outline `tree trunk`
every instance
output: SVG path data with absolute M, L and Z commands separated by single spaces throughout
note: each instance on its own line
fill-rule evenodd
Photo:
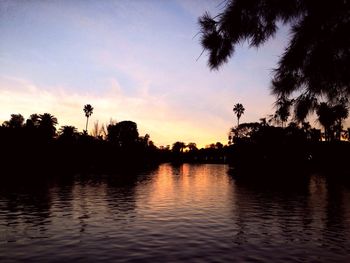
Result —
M 88 121 L 89 117 L 87 117 L 86 126 L 86 130 L 85 128 L 87 134 Z

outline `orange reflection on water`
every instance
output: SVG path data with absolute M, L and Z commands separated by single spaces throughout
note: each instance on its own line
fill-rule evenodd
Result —
M 227 167 L 222 165 L 194 165 L 184 164 L 179 166 L 161 165 L 149 182 L 141 187 L 137 188 L 138 209 L 150 214 L 154 214 L 161 211 L 168 210 L 169 213 L 180 214 L 196 211 L 200 212 L 211 209 L 222 208 L 221 200 L 230 200 L 232 197 L 233 189 L 226 171 Z

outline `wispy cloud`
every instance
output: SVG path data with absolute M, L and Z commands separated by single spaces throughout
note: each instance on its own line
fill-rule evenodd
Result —
M 197 18 L 205 10 L 216 12 L 221 8 L 216 6 L 222 1 L 94 1 L 90 2 L 80 1 L 13 2 L 6 6 L 6 11 L 0 18 L 0 33 L 2 37 L 0 48 L 0 121 L 8 120 L 11 113 L 21 112 L 26 118 L 32 113 L 50 112 L 58 117 L 60 125 L 72 124 L 83 130 L 85 121 L 82 109 L 84 104 L 91 103 L 95 109 L 92 119 L 101 123 L 108 122 L 110 118 L 118 120 L 132 120 L 138 123 L 141 134 L 148 133 L 157 144 L 171 144 L 177 140 L 190 141 L 203 145 L 218 141 L 226 143 L 228 129 L 236 123 L 232 110 L 233 105 L 238 102 L 242 103 L 246 109 L 241 121 L 255 121 L 271 113 L 274 99 L 269 93 L 270 73 L 283 49 L 285 38 L 284 32 L 259 50 L 249 49 L 244 45 L 237 50 L 232 60 L 218 71 L 210 71 L 207 66 L 205 53 L 197 62 L 196 59 L 202 50 L 198 38 L 192 38 L 198 30 Z
M 2 106 L 0 121 L 8 120 L 11 113 L 22 113 L 26 118 L 33 113 L 41 113 L 48 112 L 58 117 L 59 125 L 76 125 L 81 131 L 84 127 L 85 120 L 82 108 L 85 103 L 91 103 L 95 109 L 91 120 L 99 120 L 100 123 L 108 123 L 110 118 L 118 121 L 125 120 L 132 120 L 138 123 L 141 134 L 149 133 L 158 145 L 163 144 L 163 145 L 172 144 L 175 140 L 194 141 L 202 145 L 206 144 L 210 141 L 218 141 L 226 137 L 225 131 L 221 139 L 217 134 L 217 130 L 212 128 L 216 118 L 209 114 L 207 117 L 207 123 L 184 116 L 186 112 L 180 113 L 163 100 L 158 97 L 154 97 L 142 89 L 136 96 L 128 96 L 124 94 L 117 80 L 111 78 L 109 89 L 103 94 L 99 96 L 74 92 L 62 87 L 51 88 L 48 90 L 38 87 L 26 80 L 1 76 L 0 79 L 0 102 Z

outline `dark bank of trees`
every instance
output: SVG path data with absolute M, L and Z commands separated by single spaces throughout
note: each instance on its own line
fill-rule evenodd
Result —
M 342 136 L 349 136 L 349 130 L 343 132 L 342 121 L 348 117 L 350 86 L 350 13 L 350 2 L 341 0 L 329 1 L 298 0 L 280 1 L 258 0 L 252 1 L 242 0 L 227 0 L 222 3 L 222 7 L 217 15 L 213 16 L 208 13 L 203 14 L 199 19 L 202 46 L 209 55 L 208 64 L 211 69 L 217 69 L 229 60 L 234 53 L 236 46 L 246 41 L 252 46 L 259 47 L 276 34 L 279 24 L 287 25 L 290 30 L 290 39 L 274 70 L 271 85 L 272 92 L 276 97 L 276 112 L 272 119 L 282 127 L 271 127 L 267 122 L 240 125 L 233 131 L 235 140 L 234 148 L 236 157 L 234 161 L 236 165 L 254 163 L 258 167 L 269 163 L 270 167 L 288 163 L 288 167 L 301 164 L 305 154 L 316 160 L 319 166 L 330 164 L 329 166 L 336 167 L 347 161 L 349 154 L 349 145 L 342 141 Z M 324 128 L 324 143 L 314 141 L 315 134 L 304 130 L 302 125 L 310 113 L 316 113 L 319 122 Z M 287 119 L 294 112 L 294 123 L 287 125 Z
M 10 172 L 23 171 L 23 172 L 40 170 L 49 172 L 64 170 L 80 171 L 87 170 L 105 171 L 125 168 L 130 164 L 132 169 L 140 166 L 151 165 L 159 159 L 157 155 L 157 150 L 153 143 L 149 140 L 149 136 L 139 136 L 136 123 L 129 121 L 124 121 L 108 125 L 108 133 L 106 139 L 99 135 L 95 137 L 88 135 L 85 129 L 81 134 L 74 126 L 63 126 L 57 130 L 56 127 L 58 124 L 57 118 L 47 112 L 43 114 L 33 114 L 25 121 L 24 117 L 20 114 L 12 114 L 10 119 L 4 122 L 0 128 L 0 142 L 2 154 L 2 169 Z
M 348 162 L 350 152 L 349 129 L 343 133 L 342 140 L 325 141 L 321 130 L 313 128 L 307 123 L 298 125 L 294 122 L 290 122 L 286 127 L 269 125 L 264 118 L 260 122 L 248 123 L 243 123 L 236 127 L 231 129 L 230 136 L 231 145 L 227 153 L 228 161 L 232 167 L 241 173 L 259 176 L 278 175 L 280 177 L 290 172 L 292 176 L 296 176 L 306 169 L 310 169 L 317 172 L 329 170 L 335 175 L 349 175 Z
M 79 132 L 76 127 L 67 125 L 57 129 L 58 121 L 56 117 L 48 113 L 42 114 L 32 114 L 27 120 L 20 114 L 12 114 L 10 119 L 0 126 L 0 145 L 3 157 L 1 161 L 3 171 L 26 174 L 26 172 L 34 173 L 39 171 L 48 173 L 66 171 L 78 172 L 82 171 L 101 172 L 112 172 L 117 170 L 146 168 L 162 162 L 200 162 L 223 163 L 225 159 L 224 146 L 220 143 L 213 144 L 203 149 L 198 149 L 195 143 L 175 142 L 172 146 L 156 147 L 148 134 L 140 136 L 136 123 L 131 121 L 112 122 L 108 125 L 99 126 L 97 121 L 92 133 L 94 136 L 88 134 L 86 130 Z M 87 119 L 91 116 L 93 108 L 84 106 L 84 112 Z
M 281 110 L 280 105 L 277 105 L 275 114 L 271 115 L 269 119 L 263 118 L 259 122 L 247 123 L 243 123 L 231 128 L 229 135 L 229 142 L 230 146 L 227 151 L 227 157 L 231 167 L 242 173 L 247 173 L 251 175 L 276 175 L 285 174 L 289 172 L 294 176 L 302 173 L 297 173 L 306 169 L 312 169 L 319 172 L 325 169 L 331 169 L 334 174 L 348 174 L 349 172 L 347 165 L 350 154 L 350 128 L 343 129 L 342 122 L 348 115 L 349 110 L 347 107 L 339 109 L 336 107 L 331 107 L 325 103 L 320 103 L 317 107 L 317 120 L 324 128 L 323 133 L 320 129 L 312 128 L 308 122 L 298 122 L 295 117 L 289 122 L 290 113 L 288 109 Z
M 280 169 L 313 165 L 320 166 L 346 163 L 350 149 L 350 143 L 343 142 L 350 139 L 349 129 L 338 131 L 340 119 L 327 111 L 325 115 L 319 115 L 319 121 L 324 127 L 324 132 L 318 129 L 312 128 L 309 123 L 288 122 L 287 116 L 282 123 L 275 119 L 279 111 L 278 106 L 276 112 L 270 119 L 262 118 L 260 122 L 248 123 L 241 123 L 230 130 L 228 146 L 218 142 L 199 149 L 195 143 L 176 142 L 172 145 L 156 147 L 148 134 L 140 136 L 136 123 L 131 121 L 112 122 L 108 125 L 99 127 L 97 122 L 91 136 L 85 130 L 79 133 L 76 127 L 67 125 L 57 129 L 58 121 L 56 117 L 48 113 L 40 114 L 32 114 L 27 120 L 20 114 L 12 114 L 10 119 L 0 126 L 0 142 L 2 153 L 2 171 L 27 174 L 31 173 L 80 172 L 113 172 L 119 170 L 142 169 L 156 165 L 162 162 L 188 163 L 228 163 L 235 168 L 250 170 L 251 168 L 258 169 L 274 167 Z M 245 110 L 241 110 L 241 116 Z M 243 104 L 240 108 L 244 109 Z
M 180 163 L 186 162 L 189 163 L 227 163 L 227 158 L 226 158 L 228 146 L 224 146 L 223 144 L 219 142 L 208 145 L 204 148 L 197 148 L 196 143 L 191 142 L 187 144 L 183 142 L 176 142 L 170 147 L 166 148 L 162 148 L 163 154 L 165 154 L 171 162 Z

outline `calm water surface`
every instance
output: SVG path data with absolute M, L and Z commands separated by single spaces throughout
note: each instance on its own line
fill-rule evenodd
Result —
M 287 182 L 275 186 L 268 183 L 255 183 L 238 180 L 228 174 L 228 167 L 224 165 L 188 165 L 174 166 L 165 164 L 152 171 L 135 175 L 113 176 L 87 176 L 77 175 L 63 179 L 53 179 L 38 183 L 0 184 L 0 262 L 20 261 L 31 262 L 65 262 L 69 261 L 94 262 L 99 261 L 122 262 L 177 262 L 181 261 L 200 262 L 230 262 L 234 261 L 263 262 L 350 262 L 350 187 L 338 182 L 330 182 L 320 176 L 313 176 L 294 184 Z

